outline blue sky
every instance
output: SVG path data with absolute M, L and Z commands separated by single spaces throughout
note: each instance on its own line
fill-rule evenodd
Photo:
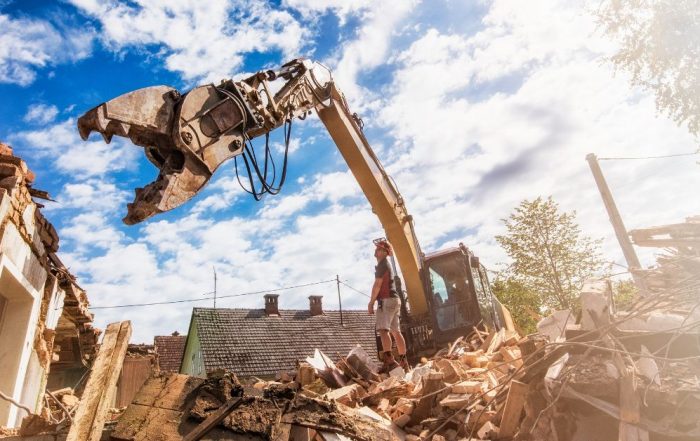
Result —
M 492 238 L 503 231 L 502 220 L 521 199 L 553 195 L 565 210 L 576 210 L 584 233 L 603 239 L 607 259 L 623 262 L 584 158 L 591 151 L 603 156 L 641 156 L 694 151 L 698 141 L 655 111 L 652 95 L 633 88 L 604 61 L 615 47 L 596 33 L 589 3 L 577 1 L 454 1 L 287 0 L 269 3 L 243 0 L 191 1 L 144 1 L 71 0 L 62 2 L 2 1 L 0 9 L 0 139 L 10 143 L 37 174 L 36 187 L 47 190 L 59 201 L 43 209 L 62 237 L 60 254 L 88 291 L 93 307 L 194 298 L 213 289 L 212 268 L 217 268 L 219 294 L 233 294 L 331 279 L 338 274 L 353 287 L 367 292 L 372 276 L 371 240 L 384 233 L 317 118 L 295 124 L 287 184 L 281 194 L 256 203 L 237 186 L 232 162 L 221 168 L 205 191 L 182 207 L 131 228 L 120 223 L 135 188 L 151 181 L 157 173 L 138 148 L 117 137 L 107 146 L 95 135 L 86 143 L 78 139 L 75 118 L 104 101 L 138 88 L 164 83 L 184 91 L 198 84 L 240 76 L 305 55 L 331 66 L 338 85 L 365 122 L 368 138 L 403 193 L 424 249 L 433 250 L 463 241 L 494 269 L 508 260 Z M 698 166 L 691 157 L 661 161 L 605 162 L 603 166 L 629 228 L 677 222 L 700 211 Z M 97 326 L 128 318 L 135 324 L 134 341 L 149 341 L 154 335 L 186 330 L 192 307 L 212 304 L 206 301 L 137 308 L 95 309 Z M 324 284 L 282 292 L 282 308 L 305 308 L 310 294 L 324 294 L 325 308 L 337 308 L 335 285 Z M 220 299 L 222 307 L 261 307 L 261 294 Z M 344 288 L 343 307 L 365 307 L 367 298 Z M 654 261 L 652 252 L 640 250 L 647 265 Z

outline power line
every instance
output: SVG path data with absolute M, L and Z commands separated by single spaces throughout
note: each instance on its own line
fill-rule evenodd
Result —
M 152 306 L 159 305 L 196 302 L 214 299 L 213 295 L 209 297 L 173 300 L 168 301 L 120 305 L 98 306 L 91 306 L 90 309 L 111 309 L 133 307 Z M 218 295 L 217 299 L 237 297 L 281 291 L 317 285 L 331 282 L 335 283 L 337 279 L 330 279 L 321 281 L 296 285 L 264 290 L 224 295 Z M 205 295 L 214 293 L 213 291 L 202 294 Z
M 675 154 L 657 156 L 635 157 L 604 157 L 596 158 L 599 160 L 637 160 L 658 159 L 671 158 L 676 157 L 691 156 L 700 154 L 700 150 L 698 151 Z
M 354 291 L 366 297 L 370 298 L 371 296 L 361 291 L 360 291 L 341 280 L 341 281 L 338 282 L 340 283 Z

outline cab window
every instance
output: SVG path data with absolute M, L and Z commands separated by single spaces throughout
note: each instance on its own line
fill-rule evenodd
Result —
M 443 331 L 458 328 L 475 324 L 474 319 L 475 308 L 473 303 L 469 277 L 465 270 L 464 261 L 460 256 L 446 256 L 430 263 L 429 268 L 433 309 L 438 327 Z
M 485 325 L 486 325 L 493 329 L 494 324 L 493 320 L 494 314 L 491 291 L 488 282 L 483 265 L 479 265 L 479 268 L 472 268 L 479 307 L 481 313 L 481 317 Z

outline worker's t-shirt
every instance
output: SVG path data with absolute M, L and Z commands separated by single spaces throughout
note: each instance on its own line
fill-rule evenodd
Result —
M 375 278 L 381 278 L 382 280 L 378 296 L 379 300 L 392 297 L 399 297 L 394 282 L 394 275 L 392 269 L 387 260 L 387 258 L 383 258 L 375 267 Z

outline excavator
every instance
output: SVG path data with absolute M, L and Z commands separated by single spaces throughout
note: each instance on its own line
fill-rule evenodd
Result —
M 426 353 L 478 328 L 514 328 L 509 312 L 493 295 L 485 268 L 471 250 L 462 245 L 429 253 L 422 252 L 416 236 L 413 220 L 395 183 L 385 170 L 364 135 L 362 120 L 349 110 L 346 99 L 334 82 L 330 70 L 320 63 L 304 59 L 296 59 L 275 69 L 261 71 L 240 81 L 224 80 L 218 85 L 209 84 L 196 87 L 184 94 L 169 86 L 153 86 L 129 92 L 91 109 L 78 119 L 78 129 L 83 140 L 87 140 L 91 132 L 97 131 L 108 144 L 114 135 L 128 138 L 136 145 L 144 148 L 146 156 L 160 171 L 157 179 L 145 187 L 136 189 L 134 202 L 129 204 L 124 222 L 131 225 L 182 205 L 202 190 L 221 164 L 234 158 L 237 176 L 239 166 L 245 169 L 249 182 L 247 190 L 258 200 L 266 193 L 277 194 L 284 183 L 292 121 L 306 118 L 313 110 L 317 113 L 379 219 L 392 246 L 405 283 L 396 277 L 397 286 L 402 294 L 402 328 L 411 355 Z M 270 131 L 284 127 L 285 152 L 280 171 L 272 159 L 269 142 Z M 265 136 L 265 152 L 262 158 L 256 155 L 250 140 Z

